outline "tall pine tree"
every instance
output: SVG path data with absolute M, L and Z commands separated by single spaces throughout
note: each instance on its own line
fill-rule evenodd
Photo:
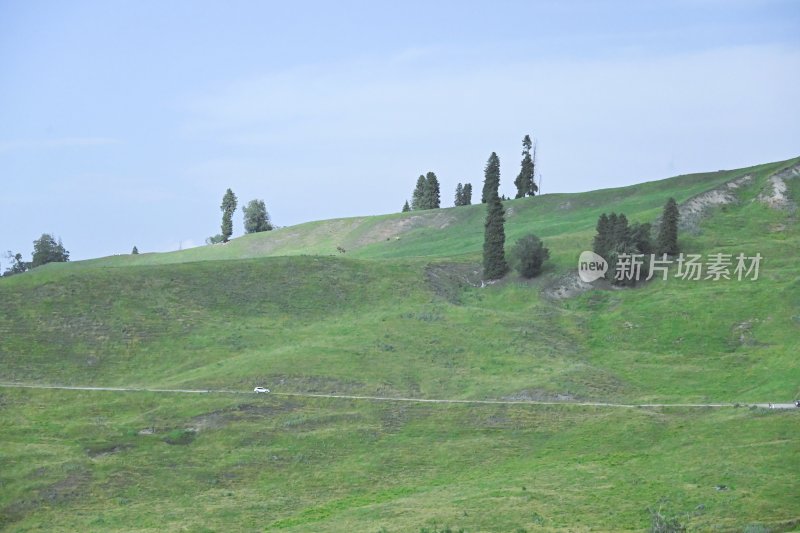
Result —
M 455 194 L 455 200 L 454 204 L 456 207 L 464 205 L 463 202 L 463 185 L 459 182 L 456 187 Z
M 492 152 L 487 162 L 485 169 L 485 176 L 481 201 L 483 203 L 488 203 L 492 196 L 499 196 L 500 170 L 500 164 L 499 159 L 495 152 Z
M 529 135 L 525 135 L 523 142 L 523 150 L 522 152 L 523 158 L 521 162 L 521 170 L 514 182 L 517 188 L 517 192 L 515 198 L 521 198 L 526 196 L 533 196 L 538 189 L 535 182 L 535 148 L 533 157 L 531 154 L 532 142 Z
M 237 198 L 230 188 L 228 188 L 224 196 L 220 208 L 223 213 L 221 228 L 221 234 L 223 238 L 223 242 L 228 242 L 233 230 L 232 222 L 232 218 L 237 206 Z
M 434 172 L 428 172 L 425 179 L 424 196 L 424 209 L 438 209 L 440 206 L 440 186 L 437 178 Z
M 617 249 L 622 248 L 625 242 L 627 242 L 629 229 L 627 217 L 623 212 L 618 215 L 612 212 L 613 222 L 611 232 L 612 241 L 616 246 Z
M 462 194 L 462 205 L 471 205 L 472 199 L 472 185 L 469 183 L 465 183 L 463 187 Z
M 414 210 L 418 210 L 425 209 L 424 204 L 425 191 L 426 183 L 426 179 L 424 175 L 420 175 L 417 180 L 416 186 L 414 190 L 412 195 L 412 199 L 411 208 Z
M 602 257 L 606 258 L 611 247 L 611 228 L 609 218 L 606 213 L 602 213 L 599 218 L 596 227 L 596 234 L 593 243 L 593 251 Z
M 411 211 L 411 208 L 408 201 L 406 200 L 403 206 L 402 211 L 403 212 L 407 212 Z
M 485 224 L 485 229 L 483 251 L 483 260 L 484 276 L 488 279 L 500 279 L 508 272 L 508 265 L 505 259 L 504 246 L 505 242 L 504 221 L 504 210 L 499 194 L 499 160 L 494 151 L 487 162 L 485 170 L 485 176 L 483 193 L 484 201 L 487 205 L 487 216 Z
M 678 239 L 679 210 L 676 202 L 674 198 L 670 197 L 664 206 L 661 223 L 657 239 L 657 250 L 659 254 L 677 255 L 679 251 L 677 239 Z
M 484 277 L 488 279 L 498 279 L 503 277 L 508 271 L 508 266 L 505 257 L 504 249 L 505 239 L 504 224 L 505 220 L 504 215 L 504 210 L 500 198 L 496 194 L 491 196 L 487 204 L 487 216 L 485 224 L 485 229 L 483 251 L 483 261 Z

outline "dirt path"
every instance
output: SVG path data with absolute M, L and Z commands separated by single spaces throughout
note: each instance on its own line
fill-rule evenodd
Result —
M 631 404 L 618 403 L 579 401 L 500 400 L 438 399 L 370 396 L 335 394 L 305 393 L 288 392 L 270 392 L 271 396 L 340 399 L 371 401 L 450 404 L 524 405 L 559 405 L 581 407 L 640 408 L 719 408 L 740 406 L 741 407 L 756 407 L 782 409 L 793 409 L 797 407 L 792 403 L 653 403 Z M 0 388 L 24 388 L 45 390 L 49 389 L 62 390 L 128 392 L 174 393 L 185 394 L 221 394 L 256 395 L 253 392 L 221 389 L 188 389 L 142 388 L 52 385 L 12 383 L 0 383 Z

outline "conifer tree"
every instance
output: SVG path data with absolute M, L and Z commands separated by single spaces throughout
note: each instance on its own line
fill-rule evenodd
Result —
M 643 254 L 646 256 L 655 253 L 651 237 L 652 229 L 650 223 L 633 223 L 628 229 L 626 251 L 631 250 L 635 253 Z
M 628 221 L 626 216 L 624 213 L 620 213 L 615 217 L 611 233 L 612 241 L 619 249 L 621 244 L 627 242 L 628 232 Z M 613 212 L 611 216 L 616 216 Z
M 593 251 L 602 257 L 606 257 L 610 248 L 610 223 L 608 215 L 606 213 L 602 213 L 599 218 L 596 227 L 596 234 L 593 241 Z
M 424 209 L 438 209 L 440 206 L 440 186 L 437 178 L 434 172 L 428 172 L 425 179 L 424 195 L 423 196 Z
M 407 212 L 411 211 L 411 208 L 408 201 L 406 200 L 403 206 L 402 211 L 403 212 Z
M 677 239 L 678 235 L 679 212 L 677 204 L 674 198 L 670 197 L 664 206 L 661 223 L 657 239 L 657 250 L 659 254 L 677 255 L 679 251 Z
M 515 198 L 521 198 L 526 196 L 533 196 L 538 189 L 535 182 L 535 147 L 533 157 L 531 154 L 532 142 L 529 135 L 525 135 L 523 142 L 523 149 L 522 153 L 523 157 L 521 164 L 521 170 L 514 182 L 517 188 L 517 192 Z
M 487 162 L 485 170 L 485 176 L 483 194 L 484 200 L 487 205 L 487 216 L 485 224 L 483 255 L 484 276 L 488 279 L 498 279 L 503 277 L 508 270 L 504 249 L 505 242 L 504 221 L 504 211 L 499 194 L 499 160 L 494 151 Z
M 454 204 L 456 207 L 464 205 L 463 202 L 463 185 L 459 182 L 456 187 L 455 194 L 455 200 Z
M 472 185 L 469 183 L 465 183 L 463 187 L 462 194 L 462 205 L 471 205 L 472 199 Z
M 140 254 L 139 253 L 137 246 L 134 246 L 132 250 L 131 254 L 136 255 Z
M 485 224 L 485 229 L 483 251 L 483 261 L 484 277 L 488 279 L 498 279 L 503 277 L 508 271 L 508 266 L 505 259 L 504 247 L 505 243 L 504 222 L 504 210 L 500 198 L 496 194 L 490 195 L 487 205 L 487 216 Z
M 492 152 L 487 162 L 485 169 L 485 176 L 481 201 L 483 203 L 488 203 L 492 196 L 499 196 L 500 170 L 500 164 L 499 159 L 495 152 Z
M 412 195 L 412 199 L 411 208 L 414 210 L 418 210 L 425 209 L 424 204 L 425 191 L 426 183 L 426 179 L 424 175 L 420 175 L 417 181 L 416 186 L 414 190 Z
M 237 206 L 237 198 L 233 192 L 229 187 L 224 195 L 220 209 L 223 213 L 221 228 L 221 233 L 223 238 L 223 242 L 228 242 L 233 230 L 232 222 L 232 218 Z

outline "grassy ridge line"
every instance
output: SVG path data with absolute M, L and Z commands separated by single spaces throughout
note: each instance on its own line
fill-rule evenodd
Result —
M 147 265 L 288 255 L 337 255 L 338 245 L 347 250 L 347 255 L 369 259 L 388 258 L 477 256 L 481 250 L 485 207 L 481 203 L 469 206 L 364 217 L 357 217 L 310 222 L 265 233 L 247 235 L 236 238 L 224 245 L 205 246 L 174 252 L 114 256 L 46 267 L 53 268 Z M 624 187 L 569 194 L 565 193 L 550 194 L 504 202 L 507 212 L 506 234 L 510 241 L 530 232 L 551 239 L 557 244 L 578 240 L 589 240 L 599 213 L 609 211 L 625 212 L 631 221 L 651 221 L 660 214 L 660 210 L 667 198 L 673 195 L 679 202 L 747 174 L 761 175 L 772 172 L 796 159 L 739 169 L 686 175 Z M 554 261 L 562 263 L 562 254 L 556 254 Z

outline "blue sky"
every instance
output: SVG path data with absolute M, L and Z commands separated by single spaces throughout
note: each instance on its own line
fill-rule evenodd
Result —
M 662 2 L 543 1 L 539 2 L 265 2 L 141 1 L 55 2 L 0 0 L 0 249 L 31 253 L 33 240 L 46 231 L 62 237 L 74 260 L 130 251 L 134 244 L 142 251 L 165 251 L 199 244 L 219 230 L 221 197 L 230 186 L 243 204 L 254 197 L 264 199 L 275 223 L 284 226 L 312 220 L 398 211 L 421 173 L 434 170 L 442 183 L 444 205 L 451 205 L 456 182 L 481 183 L 483 166 L 492 150 L 501 157 L 502 192 L 512 194 L 524 134 L 537 138 L 544 192 L 569 192 L 624 185 L 689 172 L 731 168 L 799 156 L 800 3 L 789 0 L 677 0 Z M 237 213 L 234 236 L 242 233 L 241 213 Z

